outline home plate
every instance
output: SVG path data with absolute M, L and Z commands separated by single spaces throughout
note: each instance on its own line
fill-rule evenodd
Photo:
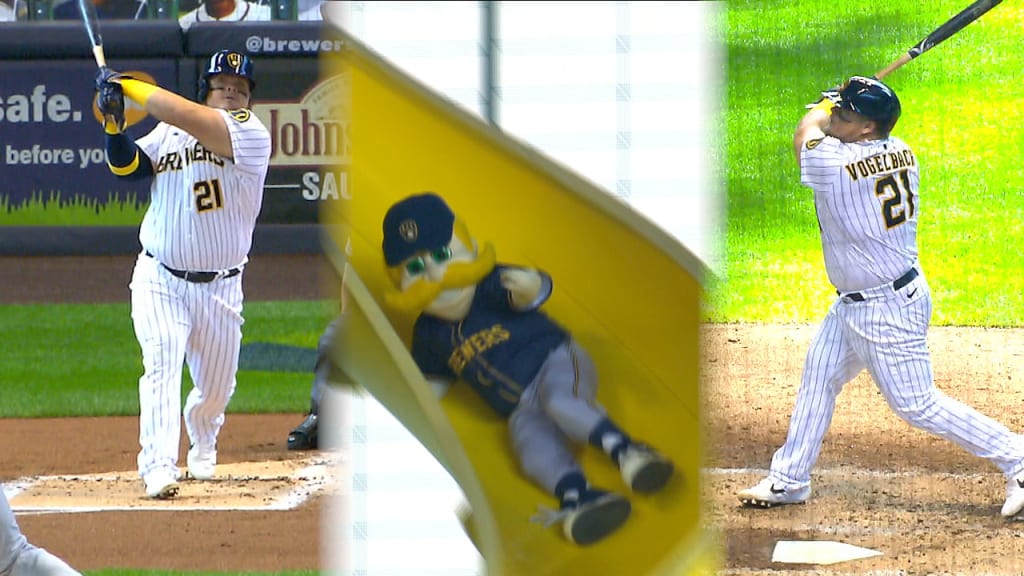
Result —
M 284 510 L 295 508 L 310 498 L 337 493 L 341 487 L 339 476 L 345 468 L 340 464 L 339 455 L 321 451 L 317 456 L 276 461 L 247 462 L 219 464 L 213 479 L 208 481 L 184 479 L 179 482 L 180 489 L 177 497 L 166 500 L 156 500 L 145 497 L 142 483 L 135 470 L 93 474 L 32 477 L 5 483 L 4 490 L 16 514 L 87 512 L 121 510 Z
M 834 541 L 777 541 L 772 558 L 772 562 L 811 564 L 830 564 L 873 557 L 883 555 L 879 551 Z

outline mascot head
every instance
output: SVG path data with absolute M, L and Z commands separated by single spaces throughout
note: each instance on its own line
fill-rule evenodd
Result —
M 427 313 L 448 320 L 461 320 L 467 314 L 475 293 L 475 286 L 495 267 L 494 249 L 488 244 L 481 249 L 469 233 L 467 226 L 457 217 L 441 197 L 431 192 L 406 197 L 392 206 L 385 215 L 383 226 L 383 251 L 386 265 L 397 292 L 385 295 L 388 305 L 404 313 Z

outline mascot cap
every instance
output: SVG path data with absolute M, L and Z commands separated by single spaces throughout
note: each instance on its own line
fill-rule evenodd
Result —
M 387 267 L 393 267 L 420 251 L 429 251 L 446 246 L 451 242 L 455 217 L 453 212 L 441 197 L 432 193 L 424 193 L 405 198 L 392 206 L 385 215 L 383 226 L 383 250 Z

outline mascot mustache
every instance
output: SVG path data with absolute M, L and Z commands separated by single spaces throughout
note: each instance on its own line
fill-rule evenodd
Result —
M 388 306 L 403 313 L 420 313 L 445 290 L 463 288 L 477 284 L 493 270 L 496 260 L 494 249 L 490 244 L 485 244 L 475 260 L 470 262 L 453 262 L 449 264 L 441 281 L 435 283 L 423 277 L 403 291 L 397 292 L 390 292 L 385 295 L 385 300 Z

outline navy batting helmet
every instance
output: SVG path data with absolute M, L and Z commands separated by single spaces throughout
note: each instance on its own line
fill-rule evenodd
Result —
M 884 133 L 888 134 L 896 123 L 901 113 L 901 106 L 898 98 L 893 90 L 881 81 L 874 78 L 858 76 L 852 76 L 839 91 L 839 98 L 836 102 L 837 106 L 860 114 L 877 122 Z
M 255 82 L 253 76 L 253 64 L 251 59 L 247 56 L 238 52 L 229 50 L 221 50 L 212 55 L 207 66 L 200 76 L 198 87 L 198 98 L 200 102 L 205 102 L 209 89 L 209 78 L 216 75 L 227 73 L 243 77 L 248 81 L 251 92 L 255 87 Z

